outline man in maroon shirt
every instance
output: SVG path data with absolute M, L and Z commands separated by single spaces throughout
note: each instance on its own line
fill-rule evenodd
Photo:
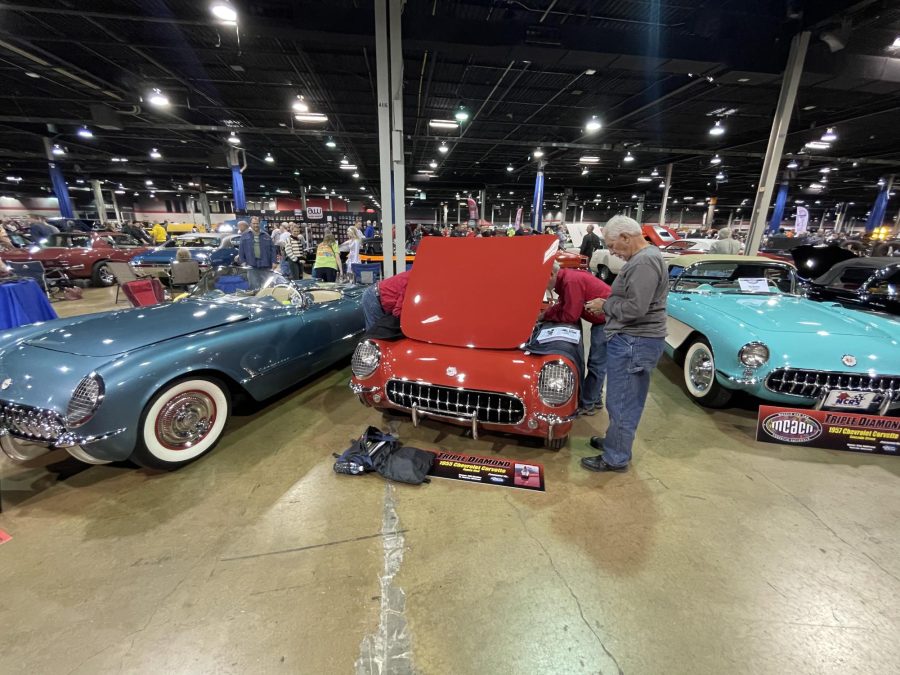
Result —
M 587 271 L 572 269 L 561 269 L 555 262 L 548 285 L 548 291 L 555 291 L 559 299 L 557 303 L 549 307 L 542 315 L 543 320 L 561 323 L 570 323 L 580 325 L 579 320 L 583 319 L 591 324 L 591 341 L 585 378 L 581 386 L 579 414 L 594 415 L 602 406 L 603 387 L 606 374 L 607 359 L 606 355 L 605 316 L 590 313 L 585 310 L 585 303 L 596 298 L 608 298 L 611 293 L 611 287 Z
M 389 314 L 400 318 L 410 272 L 406 271 L 383 280 L 367 288 L 362 297 L 361 303 L 365 318 L 365 327 L 368 332 L 381 318 Z

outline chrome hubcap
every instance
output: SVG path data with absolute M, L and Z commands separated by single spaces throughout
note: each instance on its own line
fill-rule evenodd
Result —
M 157 438 L 166 446 L 176 450 L 189 448 L 206 437 L 213 425 L 216 415 L 216 406 L 212 398 L 203 392 L 193 391 L 179 394 L 166 403 L 157 416 L 156 429 Z
M 710 353 L 703 348 L 694 352 L 691 357 L 688 366 L 688 374 L 692 385 L 697 391 L 705 392 L 711 386 L 714 374 L 714 370 L 712 357 Z
M 103 283 L 110 284 L 114 283 L 114 277 L 108 266 L 102 265 L 99 270 L 99 277 Z

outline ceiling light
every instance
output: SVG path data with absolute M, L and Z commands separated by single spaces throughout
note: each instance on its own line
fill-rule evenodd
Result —
M 585 130 L 589 133 L 594 133 L 602 128 L 601 122 L 597 118 L 595 114 L 588 121 L 585 126 Z
M 638 182 L 643 183 L 648 183 L 652 181 L 652 178 L 648 176 L 639 176 L 637 179 Z
M 540 158 L 544 156 L 544 154 L 543 150 L 539 147 L 535 149 L 533 153 L 532 153 L 534 158 Z
M 125 194 L 125 190 L 121 189 L 117 189 L 119 190 L 115 190 L 115 194 L 117 194 L 121 195 Z
M 346 156 L 346 154 L 340 161 L 340 162 L 342 165 L 346 165 L 350 163 L 349 162 Z
M 509 172 L 513 172 L 514 170 L 514 168 L 511 164 L 506 167 L 506 171 Z
M 809 189 L 814 190 L 820 190 L 824 189 L 824 185 L 823 185 L 819 183 L 811 183 L 809 187 Z
M 91 130 L 86 126 L 82 126 L 82 127 L 78 129 L 77 133 L 80 137 L 87 138 L 93 138 L 93 134 Z
M 624 162 L 632 162 L 636 159 L 635 158 L 631 153 L 629 150 L 626 155 L 623 159 Z
M 157 148 L 152 148 L 152 149 L 149 154 L 150 158 L 155 159 L 162 159 L 162 155 L 158 150 Z
M 25 75 L 31 78 L 38 79 L 42 76 L 34 72 L 30 71 L 25 71 Z
M 134 196 L 139 196 L 139 193 L 138 192 L 134 192 L 133 195 Z
M 460 126 L 458 122 L 454 120 L 432 119 L 429 122 L 429 126 L 435 128 L 452 129 L 456 129 Z
M 469 118 L 469 114 L 467 110 L 466 110 L 464 106 L 460 106 L 456 112 L 454 116 L 456 120 L 460 122 L 466 122 Z
M 227 142 L 233 145 L 239 145 L 241 142 L 240 138 L 238 137 L 234 131 L 232 131 L 227 139 L 226 138 Z
M 830 148 L 830 143 L 823 141 L 810 141 L 805 144 L 805 147 L 809 149 L 824 150 Z
M 170 103 L 169 98 L 165 94 L 164 95 L 158 87 L 151 90 L 147 100 L 153 105 L 159 107 L 167 107 Z
M 237 12 L 228 0 L 214 0 L 210 6 L 211 13 L 218 19 L 224 22 L 231 23 L 235 23 L 238 17 Z
M 584 71 L 584 75 L 588 76 L 592 76 L 596 74 L 596 70 L 594 69 L 587 69 Z
M 151 186 L 153 185 L 153 181 L 151 180 L 146 180 L 145 183 L 146 186 Z
M 799 166 L 798 162 L 796 160 L 792 160 L 787 164 L 787 168 L 793 170 L 798 168 Z
M 7 176 L 6 179 L 9 182 L 15 182 L 17 183 L 22 181 L 23 180 L 21 177 L 13 176 Z
M 309 106 L 305 101 L 303 95 L 297 95 L 295 99 L 292 104 L 292 109 L 297 113 L 309 113 Z
M 820 173 L 827 174 L 831 172 L 831 168 L 829 167 L 824 167 L 820 169 Z
M 896 49 L 900 49 L 900 36 L 897 36 L 892 43 L 891 48 Z
M 666 186 L 665 182 L 663 181 L 662 180 L 659 184 L 659 188 L 662 189 L 664 189 Z
M 583 168 L 581 175 L 584 176 L 588 175 L 589 171 L 587 168 Z
M 326 115 L 322 113 L 314 113 L 308 112 L 306 113 L 299 113 L 294 115 L 294 119 L 299 122 L 310 123 L 323 123 L 329 121 Z
M 270 152 L 267 152 L 266 157 L 265 155 L 264 161 L 271 164 L 275 162 L 275 158 L 272 156 Z
M 358 169 L 357 165 L 353 164 L 341 164 L 339 168 L 343 170 L 347 170 L 354 171 Z
M 188 185 L 192 187 L 196 185 L 195 184 L 194 182 L 189 182 Z
M 715 179 L 718 181 L 724 181 L 725 177 L 724 173 L 720 171 L 716 174 Z
M 432 159 L 429 165 L 432 169 L 437 168 L 438 164 L 436 161 L 437 160 Z
M 112 162 L 121 163 L 125 163 L 129 161 L 128 158 L 124 157 L 112 157 L 111 160 Z
M 332 149 L 336 147 L 336 142 L 330 137 L 326 141 L 325 145 L 329 148 L 333 148 Z
M 714 125 L 709 131 L 709 134 L 713 136 L 720 136 L 725 133 L 725 129 L 722 124 L 721 120 L 717 120 Z
M 51 151 L 53 155 L 61 156 L 66 154 L 65 150 L 59 145 L 58 144 L 54 144 Z
M 353 178 L 359 178 L 360 176 L 358 172 L 354 172 L 352 175 Z
M 654 168 L 651 173 L 651 176 L 654 177 L 658 177 L 659 175 L 657 168 Z
M 580 157 L 579 162 L 583 164 L 596 164 L 600 162 L 600 158 L 597 156 L 592 156 L 587 155 Z
M 835 133 L 833 128 L 828 128 L 826 132 L 821 136 L 821 141 L 826 142 L 833 142 L 837 140 L 837 134 Z
M 717 153 L 710 161 L 710 164 L 715 165 L 716 165 L 720 164 L 722 160 L 721 159 Z
M 443 154 L 445 154 L 449 151 L 449 147 L 447 146 L 445 141 L 442 141 L 440 146 L 438 147 L 438 151 Z
M 633 199 L 637 199 L 638 197 L 638 195 L 636 194 L 632 194 L 631 197 Z

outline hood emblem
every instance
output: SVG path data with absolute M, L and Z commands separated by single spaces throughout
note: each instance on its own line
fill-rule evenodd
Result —
M 446 375 L 450 377 L 455 377 L 458 373 L 458 371 L 456 367 L 451 366 L 446 369 Z
M 12 383 L 12 379 L 10 378 L 5 378 L 0 385 L 0 389 L 4 390 L 8 389 L 11 385 Z
M 856 357 L 852 355 L 847 354 L 842 357 L 842 363 L 848 367 L 852 367 L 856 366 L 858 362 Z

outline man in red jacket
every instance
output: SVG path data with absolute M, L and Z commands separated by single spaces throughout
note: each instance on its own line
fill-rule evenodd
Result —
M 370 286 L 363 294 L 361 303 L 365 318 L 365 327 L 368 332 L 381 318 L 389 314 L 400 318 L 410 272 L 406 271 L 383 280 Z
M 555 262 L 548 285 L 548 291 L 558 294 L 559 301 L 547 309 L 542 316 L 543 320 L 561 323 L 572 323 L 580 326 L 579 320 L 583 319 L 591 324 L 591 341 L 585 378 L 581 385 L 579 415 L 594 415 L 602 406 L 603 387 L 606 374 L 607 355 L 606 355 L 605 316 L 590 313 L 585 310 L 585 303 L 596 298 L 608 298 L 611 293 L 611 287 L 587 271 L 572 269 L 561 269 Z

